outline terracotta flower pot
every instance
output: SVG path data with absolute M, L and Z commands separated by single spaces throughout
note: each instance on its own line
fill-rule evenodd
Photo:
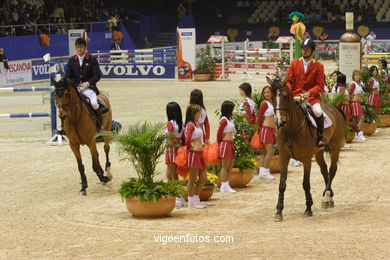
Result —
M 378 127 L 390 127 L 390 114 L 382 114 L 380 115 L 379 116 L 380 122 L 378 123 Z
M 229 179 L 229 185 L 233 188 L 237 188 L 244 187 L 252 180 L 253 176 L 253 169 L 245 169 L 241 171 L 237 168 L 233 168 Z M 217 185 L 220 187 L 221 183 L 219 177 L 218 180 L 216 180 Z
M 195 81 L 209 81 L 210 79 L 210 74 L 194 74 L 194 77 Z
M 357 132 L 351 131 L 350 132 L 349 138 L 345 140 L 347 142 L 345 143 L 350 143 L 354 140 L 356 133 Z
M 372 135 L 375 131 L 377 127 L 377 123 L 373 123 L 369 124 L 365 122 L 363 122 L 361 126 L 361 130 L 363 131 L 364 135 Z
M 159 198 L 161 199 L 156 202 L 152 201 L 143 202 L 142 203 L 138 197 L 134 197 L 130 199 L 125 199 L 126 206 L 129 212 L 135 217 L 149 218 L 153 218 L 164 217 L 170 214 L 175 207 L 175 196 L 170 196 L 166 197 Z
M 280 155 L 273 155 L 270 162 L 269 167 L 271 173 L 280 173 L 279 156 Z
M 200 200 L 203 201 L 208 201 L 212 197 L 214 190 L 215 185 L 208 185 L 203 187 L 199 195 Z M 182 186 L 182 195 L 186 202 L 187 200 L 188 202 L 188 197 L 187 186 Z

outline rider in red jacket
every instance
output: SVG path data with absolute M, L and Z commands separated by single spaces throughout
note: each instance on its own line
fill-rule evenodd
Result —
M 302 44 L 302 58 L 294 59 L 289 67 L 287 75 L 288 79 L 287 85 L 293 93 L 293 96 L 298 96 L 302 95 L 312 106 L 313 112 L 316 118 L 317 128 L 317 147 L 324 147 L 326 143 L 323 133 L 324 127 L 324 118 L 321 106 L 321 94 L 324 90 L 324 68 L 322 64 L 312 58 L 315 48 L 315 43 L 310 39 L 306 39 Z

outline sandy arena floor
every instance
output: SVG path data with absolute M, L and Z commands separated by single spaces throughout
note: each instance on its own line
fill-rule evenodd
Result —
M 58 147 L 45 145 L 50 136 L 49 131 L 0 133 L 0 175 L 3 179 L 0 183 L 1 198 L 0 209 L 0 259 L 169 259 L 182 259 L 190 257 L 236 259 L 388 259 L 390 255 L 390 151 L 390 127 L 378 135 L 369 137 L 367 143 L 355 143 L 341 153 L 339 168 L 333 186 L 335 194 L 335 209 L 322 210 L 320 206 L 324 183 L 317 164 L 313 164 L 311 184 L 314 203 L 313 210 L 314 216 L 310 218 L 304 217 L 305 199 L 302 187 L 302 167 L 290 169 L 285 199 L 284 222 L 276 223 L 273 219 L 277 200 L 279 176 L 271 182 L 254 178 L 247 188 L 241 189 L 234 195 L 214 194 L 208 208 L 203 210 L 175 209 L 169 218 L 146 220 L 131 217 L 116 191 L 123 180 L 136 174 L 129 163 L 120 161 L 116 145 L 112 145 L 112 169 L 114 176 L 113 182 L 105 186 L 101 185 L 92 170 L 89 152 L 86 147 L 81 148 L 89 182 L 88 194 L 85 198 L 79 195 L 79 175 L 75 159 L 68 146 Z M 109 93 L 113 109 L 114 120 L 120 121 L 124 127 L 141 120 L 166 121 L 165 108 L 167 102 L 174 100 L 180 104 L 184 113 L 191 89 L 198 88 L 203 91 L 212 129 L 212 136 L 215 141 L 218 119 L 213 113 L 225 99 L 238 98 L 238 86 L 241 81 L 199 83 L 170 80 L 102 80 L 98 88 Z M 233 236 L 234 243 L 172 243 L 164 244 L 154 241 L 158 235 L 186 236 L 188 234 L 202 236 Z M 18 107 L 1 107 L 1 113 L 28 111 Z M 250 80 L 256 90 L 265 85 L 265 80 Z M 165 168 L 161 157 L 159 178 L 164 178 Z M 103 147 L 99 144 L 100 158 L 103 159 Z M 43 111 L 47 111 L 47 104 Z

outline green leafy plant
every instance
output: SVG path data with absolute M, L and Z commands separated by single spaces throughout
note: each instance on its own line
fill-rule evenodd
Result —
M 321 99 L 323 103 L 327 103 L 336 106 L 342 102 L 344 102 L 348 99 L 347 98 L 343 93 L 332 93 L 334 94 L 322 95 Z
M 252 169 L 256 167 L 256 159 L 252 156 L 247 156 L 249 157 L 244 157 L 236 159 L 235 159 L 233 168 L 240 168 L 238 169 L 242 170 L 250 168 Z
M 163 181 L 148 183 L 143 182 L 139 179 L 134 178 L 130 178 L 128 182 L 123 182 L 120 189 L 118 191 L 122 198 L 126 198 L 129 199 L 135 197 L 139 197 L 141 202 L 152 201 L 158 201 L 161 197 L 166 196 L 172 196 L 181 197 L 181 191 L 180 186 L 175 183 L 167 183 Z
M 238 112 L 235 112 L 232 117 L 235 125 L 236 131 L 234 138 L 235 152 L 235 157 L 236 157 L 235 161 L 240 158 L 249 157 L 254 157 L 255 153 L 254 149 L 251 147 L 250 142 L 250 137 L 253 136 L 256 130 L 256 126 L 253 125 L 249 123 L 247 118 L 246 115 L 242 115 Z
M 255 111 L 258 111 L 260 107 L 262 101 L 264 100 L 262 96 L 261 97 L 261 93 L 260 91 L 256 89 L 252 95 L 252 100 L 254 101 L 255 105 Z
M 390 114 L 390 95 L 389 97 L 390 89 L 390 84 L 387 84 L 385 80 L 381 77 L 380 76 L 381 86 L 379 92 L 381 100 L 381 109 L 380 113 L 383 114 Z
M 214 74 L 216 64 L 211 54 L 211 49 L 210 45 L 206 45 L 206 47 L 205 51 L 201 54 L 200 59 L 196 65 L 196 70 L 193 71 L 194 74 Z
M 156 182 L 152 179 L 156 176 L 156 167 L 159 157 L 164 153 L 166 137 L 162 130 L 164 126 L 162 123 L 152 124 L 145 122 L 131 125 L 126 132 L 115 135 L 106 132 L 105 135 L 109 135 L 113 141 L 118 143 L 120 154 L 124 157 L 121 159 L 130 161 L 133 165 L 137 174 L 137 178 L 130 178 L 129 181 L 122 183 L 121 187 L 118 192 L 124 198 L 139 197 L 141 201 L 157 201 L 163 196 L 180 196 L 180 187 L 174 183 L 166 183 L 162 181 Z
M 365 84 L 363 85 L 367 86 L 367 84 L 370 78 L 370 73 L 368 67 L 363 67 L 360 72 L 361 74 L 361 81 Z

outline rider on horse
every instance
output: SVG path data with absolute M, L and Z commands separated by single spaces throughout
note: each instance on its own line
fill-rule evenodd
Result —
M 327 144 L 323 134 L 324 128 L 324 118 L 321 106 L 321 94 L 324 90 L 324 68 L 322 64 L 312 58 L 315 49 L 315 45 L 314 41 L 310 39 L 305 39 L 302 45 L 302 58 L 294 59 L 289 67 L 287 74 L 288 79 L 287 84 L 294 96 L 298 96 L 307 99 L 308 103 L 312 105 L 312 110 L 314 114 L 317 125 L 317 147 L 323 147 Z
M 96 114 L 98 123 L 98 128 L 99 130 L 102 126 L 103 121 L 102 116 L 102 109 L 99 105 L 97 95 L 99 95 L 99 91 L 95 84 L 101 79 L 101 74 L 98 61 L 97 61 L 96 57 L 91 56 L 86 50 L 86 42 L 84 38 L 78 38 L 75 42 L 75 47 L 77 54 L 69 59 L 68 62 L 66 72 L 66 77 L 72 80 L 76 85 L 78 90 L 81 94 L 89 99 L 91 106 L 94 110 Z

